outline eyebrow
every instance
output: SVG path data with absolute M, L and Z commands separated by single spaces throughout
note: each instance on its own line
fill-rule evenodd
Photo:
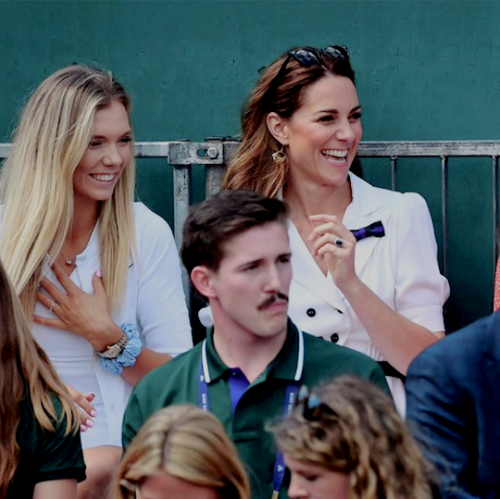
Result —
M 238 266 L 239 269 L 243 269 L 248 266 L 253 265 L 257 265 L 261 263 L 265 260 L 264 258 L 260 258 L 252 261 L 248 261 Z M 278 260 L 284 258 L 291 258 L 292 255 L 291 252 L 286 252 L 288 253 L 284 253 L 277 255 L 276 260 Z
M 265 260 L 261 258 L 251 261 L 249 261 L 245 262 L 238 266 L 238 269 L 242 270 L 247 267 L 253 265 L 257 265 L 263 262 Z
M 339 114 L 339 111 L 336 109 L 326 109 L 324 110 L 320 110 L 315 113 L 316 114 L 326 113 L 335 114 Z M 362 107 L 363 106 L 359 105 L 351 109 L 349 113 L 351 114 L 352 113 L 358 111 L 362 109 Z
M 132 133 L 132 129 L 129 129 L 129 130 L 123 133 L 120 137 L 123 137 L 127 135 L 131 135 Z M 101 139 L 106 138 L 108 137 L 105 135 L 93 135 L 92 138 L 97 138 Z

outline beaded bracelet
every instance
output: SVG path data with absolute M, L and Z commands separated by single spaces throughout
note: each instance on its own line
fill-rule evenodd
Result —
M 123 351 L 115 358 L 111 359 L 99 357 L 99 361 L 102 366 L 115 374 L 120 375 L 122 372 L 124 367 L 128 367 L 133 366 L 142 350 L 142 343 L 137 329 L 133 324 L 127 323 L 123 323 L 120 327 L 127 336 L 128 340 L 127 344 Z

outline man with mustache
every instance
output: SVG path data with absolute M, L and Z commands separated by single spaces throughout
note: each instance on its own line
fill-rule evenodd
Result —
M 292 275 L 290 248 L 287 231 L 287 213 L 285 205 L 279 200 L 265 198 L 258 194 L 244 191 L 225 191 L 192 208 L 184 226 L 181 256 L 195 289 L 209 301 L 215 326 L 202 343 L 146 376 L 135 388 L 125 414 L 123 430 L 124 448 L 128 445 L 146 419 L 155 411 L 171 404 L 192 403 L 212 412 L 221 420 L 237 448 L 249 472 L 254 499 L 286 498 L 289 479 L 271 436 L 265 429 L 266 425 L 280 418 L 293 407 L 300 386 L 304 384 L 310 387 L 343 374 L 349 373 L 371 380 L 389 394 L 382 370 L 377 363 L 360 353 L 322 340 L 299 331 L 287 317 L 288 293 Z

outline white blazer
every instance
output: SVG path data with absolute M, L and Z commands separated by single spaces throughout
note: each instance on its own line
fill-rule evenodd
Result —
M 437 246 L 427 204 L 420 195 L 413 193 L 404 194 L 374 187 L 351 173 L 350 178 L 353 200 L 346 210 L 343 220 L 344 225 L 351 230 L 365 227 L 374 222 L 381 221 L 385 229 L 385 236 L 381 238 L 370 237 L 357 242 L 355 252 L 355 270 L 360 279 L 391 308 L 414 322 L 434 331 L 444 331 L 443 306 L 449 295 L 449 286 L 447 281 L 440 273 L 437 261 Z M 304 331 L 364 353 L 378 361 L 385 359 L 372 343 L 369 336 L 340 290 L 334 284 L 330 274 L 325 276 L 316 263 L 292 222 L 289 222 L 289 234 L 292 253 L 293 278 L 290 290 L 289 315 L 297 326 Z M 387 379 L 400 414 L 404 414 L 405 404 L 404 387 L 400 380 L 388 376 Z

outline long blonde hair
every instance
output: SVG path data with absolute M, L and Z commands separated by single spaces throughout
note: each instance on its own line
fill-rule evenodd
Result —
M 193 405 L 174 405 L 158 411 L 146 421 L 126 451 L 118 472 L 115 486 L 117 499 L 135 499 L 135 489 L 146 479 L 162 471 L 196 485 L 214 489 L 221 499 L 250 499 L 249 483 L 235 447 L 225 432 L 221 423 L 213 414 L 206 412 Z
M 19 462 L 21 450 L 15 438 L 20 422 L 20 404 L 25 400 L 32 405 L 36 419 L 42 427 L 50 431 L 55 431 L 55 422 L 66 421 L 66 434 L 79 431 L 79 416 L 71 398 L 45 353 L 38 345 L 33 338 L 20 302 L 13 290 L 2 265 L 0 265 L 0 423 L 0 497 L 5 497 Z
M 59 70 L 42 82 L 32 95 L 22 113 L 11 150 L 0 175 L 0 194 L 3 205 L 0 256 L 26 312 L 32 314 L 45 256 L 49 254 L 48 266 L 52 264 L 61 250 L 72 223 L 74 206 L 73 189 L 73 175 L 91 141 L 95 113 L 115 100 L 121 102 L 130 115 L 131 101 L 124 87 L 116 81 L 111 73 L 86 66 L 74 65 Z M 130 253 L 135 247 L 135 235 L 133 223 L 133 208 L 135 177 L 135 162 L 133 155 L 115 189 L 112 197 L 101 204 L 99 222 L 101 266 L 103 270 L 103 280 L 112 308 L 117 306 L 125 290 Z
M 287 53 L 283 54 L 262 73 L 245 106 L 241 116 L 242 137 L 241 142 L 225 173 L 222 184 L 223 189 L 239 189 L 256 191 L 267 197 L 275 197 L 287 181 L 287 171 L 286 162 L 273 162 L 272 154 L 282 149 L 282 145 L 272 136 L 268 129 L 266 119 L 269 112 L 276 112 L 280 117 L 288 119 L 302 104 L 302 97 L 305 89 L 326 75 L 330 74 L 348 77 L 355 85 L 355 75 L 348 58 L 335 58 L 319 50 L 321 63 L 307 67 L 302 65 Z M 281 70 L 286 63 L 286 71 Z
M 393 403 L 387 395 L 368 381 L 350 376 L 342 376 L 329 383 L 314 389 L 313 394 L 317 397 L 314 410 L 309 406 L 312 396 L 299 403 L 290 416 L 273 429 L 278 447 L 287 455 L 302 462 L 349 475 L 351 488 L 350 499 L 431 499 L 431 483 L 434 479 L 432 467 L 425 459 L 419 447 L 397 412 Z

